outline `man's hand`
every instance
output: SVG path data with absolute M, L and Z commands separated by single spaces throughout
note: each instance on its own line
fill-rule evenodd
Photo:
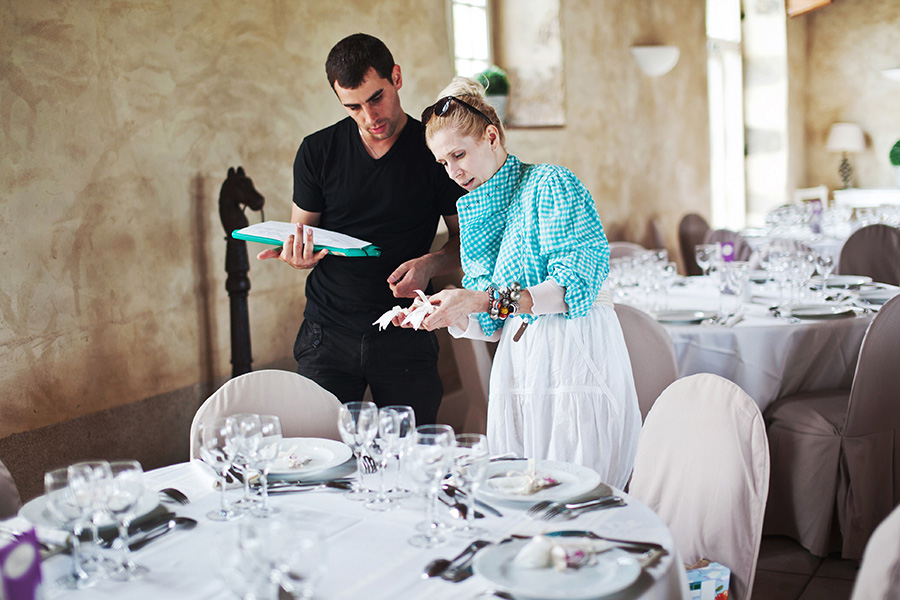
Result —
M 322 258 L 328 254 L 328 249 L 323 249 L 318 252 L 314 252 L 313 234 L 312 230 L 304 227 L 301 223 L 296 223 L 297 233 L 288 237 L 280 251 L 276 249 L 266 249 L 257 254 L 257 258 L 261 260 L 277 258 L 297 269 L 309 269 L 315 267 Z
M 426 290 L 432 275 L 432 270 L 429 266 L 429 255 L 421 257 L 404 262 L 393 271 L 387 279 L 387 280 L 395 298 L 407 298 L 416 297 L 416 289 Z

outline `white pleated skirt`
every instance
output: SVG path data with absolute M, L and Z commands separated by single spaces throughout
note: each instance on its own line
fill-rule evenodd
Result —
M 631 473 L 641 426 L 641 417 L 629 358 L 623 335 L 614 309 L 597 301 L 588 316 L 568 320 L 562 315 L 543 315 L 528 327 L 518 342 L 512 339 L 521 324 L 521 318 L 513 317 L 504 325 L 491 372 L 487 421 L 487 435 L 492 453 L 512 453 L 529 458 L 564 461 L 586 466 L 597 471 L 605 483 L 623 488 Z

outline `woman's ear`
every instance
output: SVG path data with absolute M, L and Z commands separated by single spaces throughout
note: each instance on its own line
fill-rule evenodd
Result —
M 496 149 L 499 144 L 500 139 L 499 135 L 499 131 L 495 125 L 491 124 L 486 127 L 484 135 L 486 139 L 490 145 L 492 149 Z

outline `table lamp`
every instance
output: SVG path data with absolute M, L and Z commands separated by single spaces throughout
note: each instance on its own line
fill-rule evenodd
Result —
M 834 123 L 831 128 L 826 146 L 828 150 L 842 153 L 842 158 L 839 169 L 844 189 L 851 187 L 852 175 L 852 169 L 847 154 L 851 152 L 862 152 L 865 148 L 865 140 L 863 131 L 859 125 L 852 123 Z

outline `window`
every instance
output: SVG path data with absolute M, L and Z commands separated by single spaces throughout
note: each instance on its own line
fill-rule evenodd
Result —
M 489 10 L 489 0 L 451 0 L 451 20 L 453 31 L 452 37 L 454 46 L 455 71 L 457 75 L 470 77 L 482 71 L 492 64 Z

